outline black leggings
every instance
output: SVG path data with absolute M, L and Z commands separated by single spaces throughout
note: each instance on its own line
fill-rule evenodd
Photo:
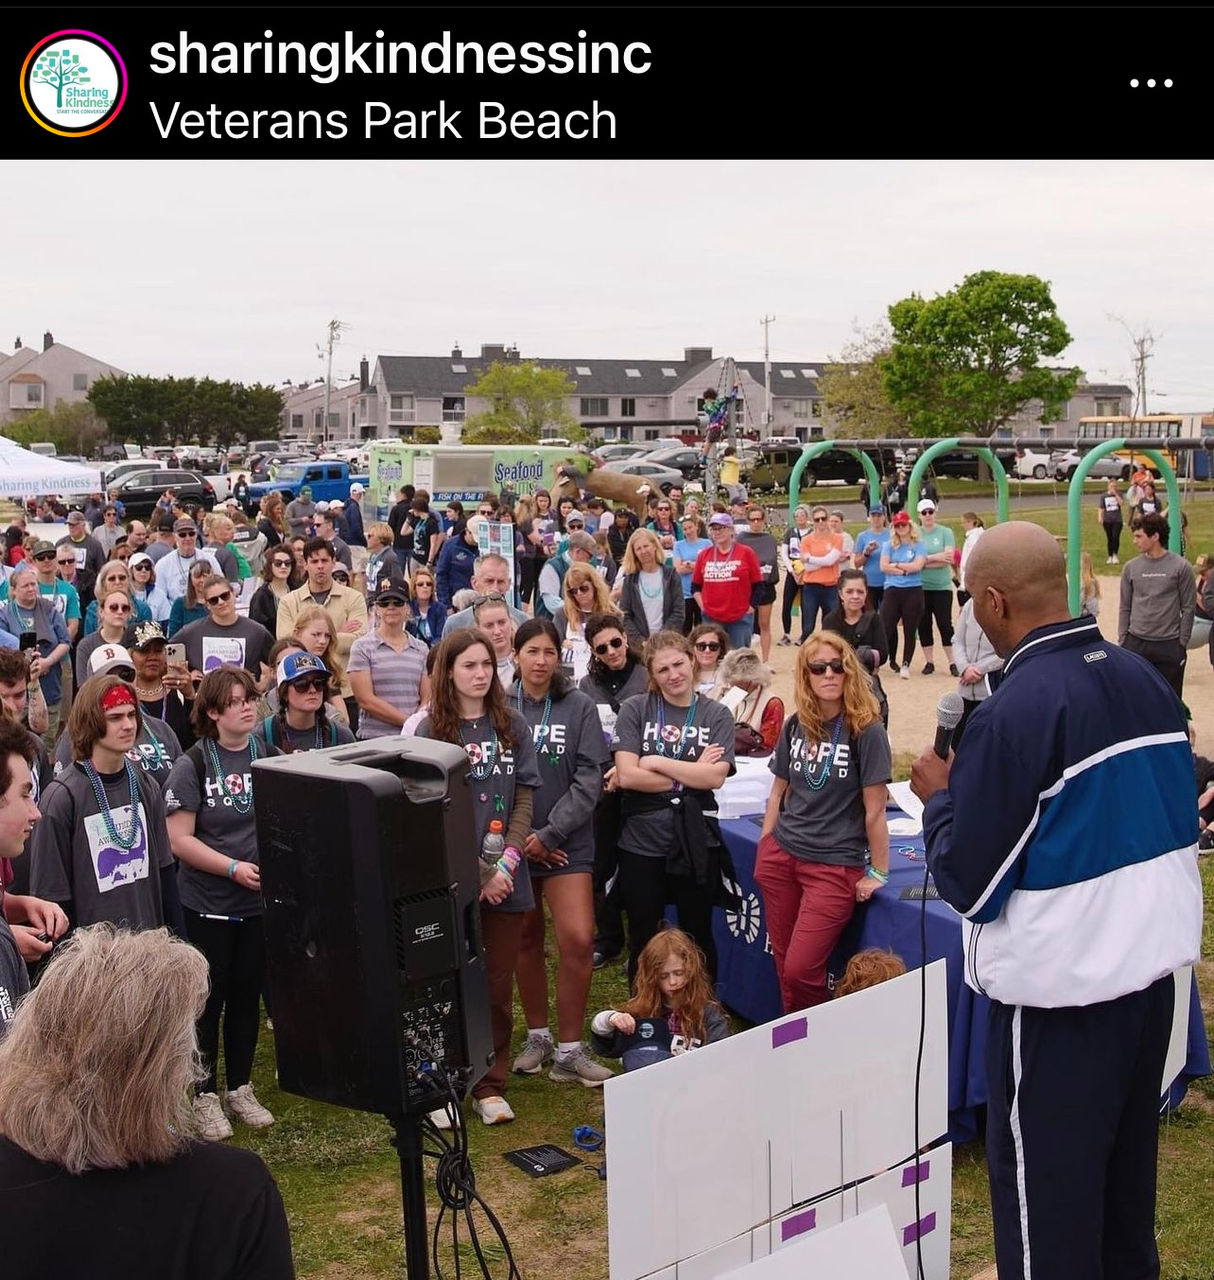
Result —
M 902 664 L 908 666 L 915 652 L 916 633 L 924 608 L 924 593 L 921 586 L 907 587 L 892 587 L 887 583 L 883 597 L 879 616 L 889 644 L 892 664 L 897 650 L 897 627 L 900 622 L 903 630 Z
M 534 556 L 523 558 L 519 563 L 519 586 L 520 600 L 522 604 L 530 603 L 538 581 L 538 573 L 543 561 Z
M 700 607 L 693 595 L 684 599 L 685 612 L 682 631 L 685 636 L 689 636 L 692 630 L 701 625 L 703 619 Z
M 923 589 L 924 607 L 922 616 L 918 629 L 918 639 L 921 646 L 928 647 L 933 644 L 933 634 L 932 623 L 934 619 L 940 634 L 941 645 L 948 647 L 952 645 L 954 636 L 952 618 L 953 590 L 949 589 Z
M 1106 540 L 1108 557 L 1118 556 L 1123 527 L 1123 522 L 1103 523 Z
M 628 978 L 631 986 L 635 979 L 639 957 L 645 946 L 659 930 L 667 905 L 673 903 L 678 913 L 679 927 L 692 937 L 704 953 L 710 977 L 715 986 L 717 970 L 717 954 L 712 934 L 712 914 L 716 893 L 716 885 L 698 886 L 692 877 L 667 876 L 665 858 L 642 856 L 622 848 L 619 852 L 619 882 L 617 888 L 628 918 L 629 946 Z
M 782 623 L 784 635 L 791 635 L 792 625 L 792 609 L 797 600 L 800 587 L 792 573 L 786 573 L 784 578 L 782 602 Z
M 220 1016 L 222 1012 L 226 1087 L 230 1091 L 249 1083 L 260 1023 L 259 1005 L 265 970 L 264 922 L 259 916 L 231 922 L 209 919 L 188 908 L 183 908 L 189 941 L 206 956 L 210 967 L 210 992 L 197 1025 L 198 1042 L 208 1077 L 196 1087 L 199 1092 L 216 1092 Z

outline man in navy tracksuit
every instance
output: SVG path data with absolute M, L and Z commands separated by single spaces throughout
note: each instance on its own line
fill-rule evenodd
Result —
M 1174 1000 L 1172 971 L 1199 958 L 1202 908 L 1191 756 L 1183 707 L 1167 683 L 1145 660 L 1103 639 L 1093 618 L 1069 618 L 1064 557 L 1054 538 L 1035 524 L 1011 523 L 988 530 L 966 564 L 975 617 L 1006 664 L 995 692 L 971 716 L 960 752 L 950 764 L 926 750 L 912 768 L 912 787 L 923 800 L 928 863 L 941 896 L 962 914 L 966 982 L 992 999 L 986 1050 L 988 1085 L 987 1151 L 999 1280 L 1145 1280 L 1160 1274 L 1154 1227 L 1158 1108 Z

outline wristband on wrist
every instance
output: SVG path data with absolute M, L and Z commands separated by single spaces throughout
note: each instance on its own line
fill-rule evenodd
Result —
M 505 864 L 504 857 L 494 864 L 497 871 L 504 875 L 513 887 L 513 873 L 509 866 Z
M 888 884 L 889 880 L 889 876 L 887 872 L 882 871 L 874 866 L 870 865 L 867 870 L 867 875 L 877 880 L 883 885 Z
M 238 866 L 238 860 L 232 859 L 229 864 L 227 875 L 230 880 L 234 880 Z
M 505 863 L 508 874 L 513 875 L 522 861 L 522 853 L 516 848 L 512 846 L 507 846 L 503 853 L 501 861 Z

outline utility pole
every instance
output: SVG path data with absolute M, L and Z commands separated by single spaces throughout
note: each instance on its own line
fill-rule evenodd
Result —
M 1148 326 L 1144 324 L 1139 332 L 1135 333 L 1120 316 L 1110 315 L 1129 335 L 1134 355 L 1133 361 L 1135 373 L 1135 400 L 1133 417 L 1137 418 L 1148 414 L 1147 399 L 1147 362 L 1152 358 L 1156 337 Z
M 769 325 L 775 321 L 776 317 L 766 315 L 760 320 L 764 333 L 764 366 L 765 388 L 765 408 L 764 423 L 768 428 L 769 435 L 772 419 L 771 370 L 769 344 Z
M 340 330 L 350 327 L 336 318 L 328 321 L 326 349 L 318 348 L 318 358 L 326 359 L 325 391 L 321 442 L 326 443 L 329 437 L 330 407 L 332 384 L 333 343 L 340 341 Z

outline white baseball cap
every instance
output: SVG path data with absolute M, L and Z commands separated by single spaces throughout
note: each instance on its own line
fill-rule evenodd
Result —
M 89 659 L 89 671 L 92 676 L 103 675 L 122 669 L 135 670 L 129 651 L 123 645 L 102 645 L 96 649 Z
M 936 504 L 929 498 L 924 498 L 918 503 L 917 508 L 918 513 L 933 512 L 936 510 Z

